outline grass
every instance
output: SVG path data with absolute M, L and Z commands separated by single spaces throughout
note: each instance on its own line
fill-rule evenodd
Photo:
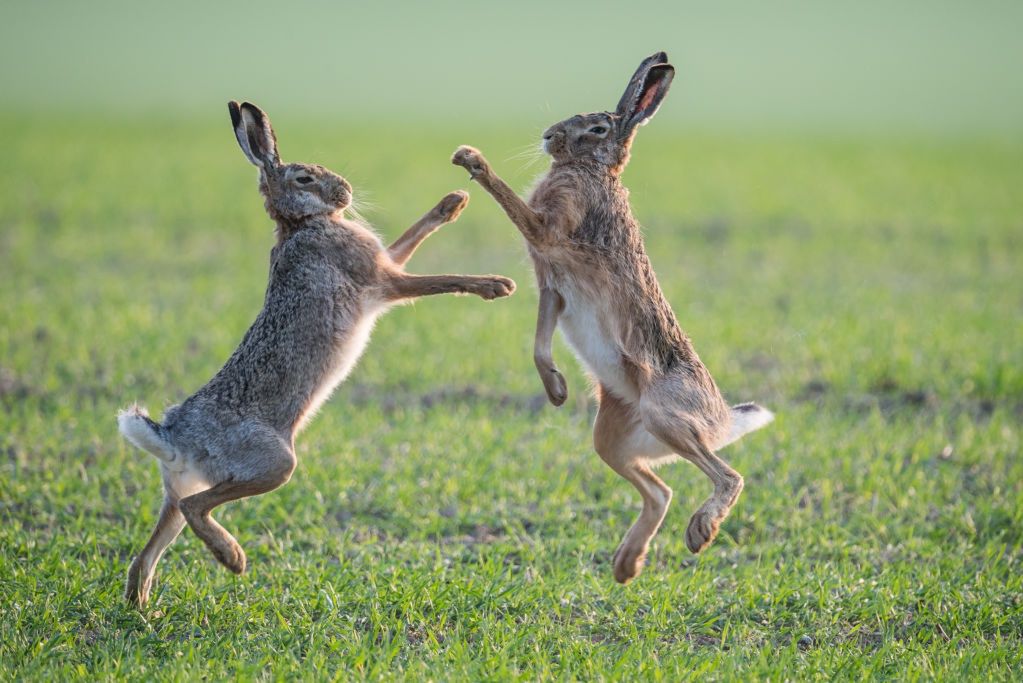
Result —
M 643 575 L 628 588 L 613 584 L 609 557 L 638 510 L 638 496 L 591 452 L 589 429 L 595 406 L 567 348 L 555 349 L 573 395 L 560 411 L 545 405 L 530 353 L 535 299 L 520 238 L 479 189 L 460 221 L 429 240 L 410 267 L 415 272 L 502 272 L 518 279 L 518 295 L 489 305 L 470 298 L 438 298 L 394 311 L 380 322 L 363 362 L 299 440 L 299 470 L 284 489 L 224 507 L 218 516 L 249 552 L 250 572 L 234 578 L 186 531 L 162 561 L 151 606 L 139 614 L 122 600 L 124 572 L 155 522 L 161 489 L 155 461 L 129 448 L 115 432 L 115 410 L 136 398 L 157 412 L 201 386 L 226 358 L 261 305 L 271 232 L 255 190 L 255 175 L 237 149 L 224 117 L 214 122 L 2 118 L 0 188 L 0 679 L 397 678 L 429 680 L 648 679 L 1012 679 L 1023 666 L 1023 465 L 1019 459 L 1023 402 L 1023 284 L 1023 148 L 1018 143 L 680 135 L 656 125 L 642 131 L 627 179 L 663 287 L 728 399 L 762 401 L 779 420 L 723 453 L 746 478 L 746 491 L 715 544 L 699 558 L 685 551 L 683 527 L 711 486 L 693 467 L 678 463 L 662 473 L 677 495 Z M 533 130 L 432 131 L 275 118 L 285 159 L 319 161 L 348 175 L 360 196 L 374 194 L 366 215 L 391 238 L 446 192 L 467 182 L 446 160 L 457 143 L 475 144 L 520 188 L 542 167 L 508 159 Z

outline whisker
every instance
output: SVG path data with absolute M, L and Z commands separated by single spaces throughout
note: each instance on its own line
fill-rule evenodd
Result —
M 504 160 L 507 161 L 511 161 L 524 158 L 532 158 L 543 152 L 537 146 L 532 144 L 527 147 L 513 154 Z
M 377 203 L 373 201 L 373 195 L 371 191 L 365 190 L 360 190 L 357 200 L 353 195 L 351 202 L 345 211 L 350 218 L 366 226 L 371 225 L 370 221 L 365 218 L 364 213 L 374 213 L 379 207 Z
M 531 142 L 521 147 L 518 152 L 512 155 L 506 160 L 507 162 L 518 161 L 524 162 L 520 166 L 520 171 L 526 171 L 543 161 L 546 155 L 538 142 Z

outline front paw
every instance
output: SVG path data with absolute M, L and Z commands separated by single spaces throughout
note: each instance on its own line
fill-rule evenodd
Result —
M 436 214 L 441 221 L 445 223 L 454 222 L 467 205 L 469 201 L 469 194 L 463 190 L 458 190 L 450 193 L 441 200 L 435 209 Z
M 473 292 L 485 300 L 492 300 L 509 296 L 516 290 L 516 285 L 514 281 L 508 278 L 500 276 L 492 276 L 485 278 L 481 278 L 479 282 L 473 287 Z
M 540 374 L 549 400 L 554 406 L 558 407 L 564 404 L 567 399 L 568 394 L 567 389 L 567 384 L 562 374 L 556 368 L 550 368 Z
M 469 172 L 472 179 L 476 179 L 485 174 L 488 170 L 488 166 L 486 161 L 478 150 L 469 146 L 461 146 L 454 153 L 451 160 L 454 165 L 463 167 Z

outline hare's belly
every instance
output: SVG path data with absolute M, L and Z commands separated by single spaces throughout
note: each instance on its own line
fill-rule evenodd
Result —
M 339 384 L 349 375 L 368 344 L 371 333 L 377 319 L 383 311 L 382 307 L 364 314 L 362 318 L 352 327 L 337 349 L 332 368 L 313 393 L 298 423 L 297 428 L 303 427 L 316 413 L 320 407 L 330 396 Z
M 597 306 L 586 300 L 563 291 L 562 295 L 566 306 L 559 319 L 559 325 L 565 338 L 589 372 L 604 386 L 613 393 L 621 398 L 634 401 L 638 399 L 638 391 L 626 374 L 621 350 L 601 320 Z
M 163 464 L 161 468 L 165 484 L 177 501 L 208 489 L 211 485 L 205 475 L 192 463 L 188 462 L 183 470 L 172 470 Z

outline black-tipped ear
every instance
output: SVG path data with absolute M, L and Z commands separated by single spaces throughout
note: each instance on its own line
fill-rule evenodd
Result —
M 626 105 L 621 113 L 622 118 L 621 133 L 623 137 L 629 135 L 636 126 L 645 124 L 657 111 L 672 82 L 675 72 L 671 64 L 661 63 L 650 67 L 646 72 L 641 85 L 635 94 L 635 98 L 631 104 Z
M 242 120 L 239 103 L 233 100 L 228 103 L 229 112 L 234 132 L 239 145 L 245 155 L 254 165 L 261 166 L 261 162 L 257 159 L 249 145 L 247 135 L 242 124 Z
M 637 100 L 637 94 L 643 83 L 648 71 L 655 65 L 660 64 L 666 64 L 668 60 L 667 54 L 662 51 L 653 54 L 642 61 L 631 78 L 616 108 L 616 113 L 620 116 L 624 116 L 628 107 Z
M 228 106 L 233 128 L 237 128 L 240 123 L 241 119 L 239 103 L 233 100 L 228 102 Z
M 240 105 L 232 100 L 228 105 L 236 138 L 242 150 L 251 163 L 265 170 L 276 166 L 280 163 L 275 134 L 268 118 L 260 109 L 251 103 L 245 102 Z

